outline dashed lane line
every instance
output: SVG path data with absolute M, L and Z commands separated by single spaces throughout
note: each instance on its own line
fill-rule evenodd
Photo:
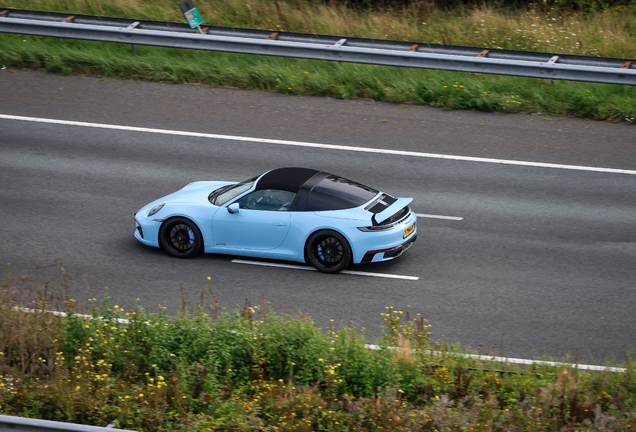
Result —
M 273 267 L 302 270 L 317 271 L 315 268 L 307 266 L 284 264 L 266 262 L 246 260 L 232 259 L 231 263 L 244 264 Z M 348 270 L 344 270 L 339 273 L 344 274 L 362 276 L 375 277 L 408 280 L 415 281 L 419 280 L 419 277 L 412 276 L 388 274 L 356 271 Z
M 427 218 L 440 219 L 449 220 L 460 221 L 464 219 L 463 217 L 450 216 L 436 215 L 424 214 L 416 213 L 417 218 L 418 217 Z

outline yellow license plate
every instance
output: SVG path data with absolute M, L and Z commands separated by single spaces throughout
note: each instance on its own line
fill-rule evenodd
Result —
M 406 238 L 407 237 L 414 232 L 415 228 L 414 224 L 408 227 L 408 228 L 404 230 L 404 237 L 402 238 Z

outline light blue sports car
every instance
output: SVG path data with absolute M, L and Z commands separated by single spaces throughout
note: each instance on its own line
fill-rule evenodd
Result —
M 161 248 L 177 258 L 190 258 L 202 249 L 206 252 L 295 261 L 311 264 L 322 273 L 337 273 L 352 264 L 384 261 L 399 257 L 413 245 L 417 236 L 416 214 L 407 206 L 413 198 L 395 198 L 374 189 L 344 178 L 318 170 L 302 168 L 279 168 L 241 182 L 213 181 L 199 181 L 191 183 L 180 190 L 150 203 L 135 213 L 135 237 L 144 244 Z

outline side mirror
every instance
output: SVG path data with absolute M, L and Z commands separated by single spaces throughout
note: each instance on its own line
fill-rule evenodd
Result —
M 227 208 L 228 212 L 232 214 L 233 214 L 239 213 L 239 204 L 235 202 L 235 203 L 230 204 Z

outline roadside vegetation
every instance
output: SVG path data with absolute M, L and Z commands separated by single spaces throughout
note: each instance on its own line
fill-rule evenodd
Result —
M 321 330 L 308 316 L 276 314 L 264 300 L 228 312 L 214 293 L 214 280 L 203 281 L 197 305 L 184 301 L 178 313 L 169 315 L 164 307 L 153 311 L 140 307 L 125 309 L 111 303 L 107 297 L 80 302 L 73 300 L 72 291 L 82 291 L 58 262 L 50 269 L 59 274 L 41 283 L 29 274 L 8 275 L 0 288 L 0 414 L 105 426 L 117 420 L 117 427 L 145 431 L 207 431 L 211 430 L 264 431 L 620 431 L 636 430 L 636 365 L 629 357 L 622 365 L 626 372 L 591 372 L 570 367 L 538 365 L 521 367 L 460 357 L 461 348 L 432 340 L 430 324 L 418 314 L 386 307 L 383 335 L 376 349 L 368 349 L 364 330 L 350 325 L 334 325 Z M 45 311 L 64 310 L 68 315 L 62 318 Z
M 268 90 L 297 95 L 315 95 L 342 98 L 364 98 L 397 103 L 425 104 L 450 109 L 471 109 L 498 112 L 537 112 L 636 123 L 636 87 L 439 71 L 401 68 L 138 46 L 133 57 L 130 45 L 112 44 L 17 35 L 0 34 L 0 67 L 29 68 L 64 74 L 83 74 L 132 79 Z M 602 3 L 583 0 L 555 1 L 534 4 L 525 2 L 471 5 L 456 1 L 439 4 L 432 0 L 403 2 L 370 1 L 230 0 L 207 1 L 199 0 L 196 4 L 206 24 L 310 33 L 545 52 L 636 59 L 636 1 Z M 176 2 L 172 0 L 30 0 L 26 6 L 23 0 L 3 0 L 1 6 L 37 10 L 179 22 L 185 22 Z

